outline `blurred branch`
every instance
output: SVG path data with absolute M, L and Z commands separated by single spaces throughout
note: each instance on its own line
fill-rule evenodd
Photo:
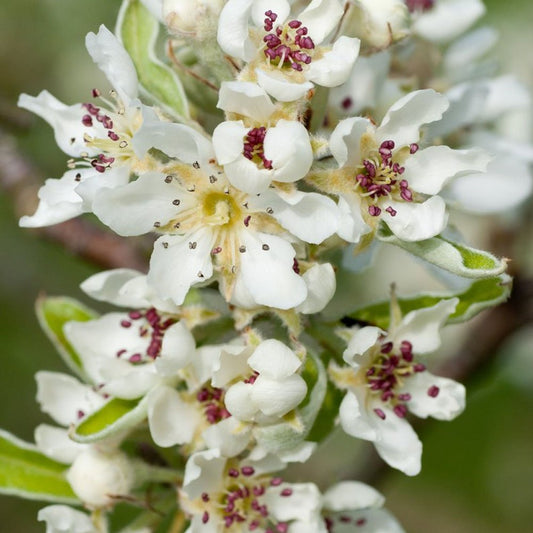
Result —
M 114 268 L 123 267 L 146 271 L 147 267 L 147 261 L 145 255 L 139 250 L 131 246 L 131 240 L 126 240 L 105 231 L 82 219 L 74 219 L 53 226 L 32 230 L 50 240 L 62 245 L 66 250 L 103 268 Z M 0 129 L 0 186 L 12 199 L 16 217 L 35 211 L 36 206 L 37 192 L 44 181 L 43 177 L 33 165 L 18 151 L 13 138 Z

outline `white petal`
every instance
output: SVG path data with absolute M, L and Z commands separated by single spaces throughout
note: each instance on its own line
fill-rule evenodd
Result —
M 531 103 L 531 96 L 528 87 L 512 75 L 504 75 L 489 80 L 485 83 L 489 90 L 482 113 L 481 118 L 485 121 L 492 121 L 513 110 L 520 110 L 525 113 L 529 112 L 528 108 Z
M 99 372 L 102 377 L 102 382 L 106 384 L 101 389 L 103 392 L 118 398 L 130 400 L 139 398 L 147 393 L 148 391 L 161 382 L 161 377 L 157 375 L 154 364 L 148 363 L 143 365 L 135 366 L 131 365 L 125 361 L 114 360 L 110 361 L 104 357 L 95 361 L 93 373 Z
M 322 58 L 316 61 L 312 61 L 306 74 L 307 79 L 319 85 L 326 87 L 336 87 L 344 83 L 348 78 L 359 53 L 360 43 L 359 39 L 342 36 L 334 43 L 332 50 L 326 52 Z
M 368 119 L 360 117 L 354 117 L 341 120 L 330 136 L 330 146 L 331 152 L 340 167 L 355 167 L 361 165 L 361 147 L 360 149 L 361 136 L 368 131 L 372 130 L 371 122 Z
M 161 355 L 156 359 L 155 364 L 158 372 L 163 375 L 168 376 L 173 376 L 182 368 L 193 360 L 195 353 L 195 340 L 191 333 L 182 322 L 178 322 L 167 329 L 164 334 L 161 351 Z
M 87 514 L 64 505 L 50 505 L 40 510 L 37 516 L 38 521 L 46 522 L 46 533 L 98 533 L 98 531 L 94 526 L 91 519 Z
M 269 94 L 281 102 L 291 102 L 304 97 L 309 90 L 313 88 L 313 84 L 310 82 L 296 83 L 287 81 L 283 74 L 276 71 L 270 71 L 266 72 L 260 69 L 256 69 L 257 83 Z
M 242 231 L 242 241 L 246 248 L 246 253 L 241 254 L 241 270 L 238 274 L 254 299 L 259 305 L 264 305 L 281 309 L 289 309 L 302 303 L 307 295 L 307 288 L 303 279 L 293 271 L 295 252 L 292 246 L 282 238 L 261 233 L 253 233 L 249 231 Z
M 269 510 L 280 521 L 285 521 L 295 519 L 312 522 L 316 515 L 320 512 L 321 502 L 321 496 L 317 487 L 312 483 L 294 483 L 292 484 L 283 484 L 277 487 L 269 487 L 266 492 L 263 498 Z M 293 493 L 288 497 L 284 497 L 280 496 L 281 492 L 286 488 L 290 488 Z
M 218 125 L 213 132 L 213 146 L 217 160 L 220 165 L 225 165 L 234 161 L 243 154 L 244 142 L 244 138 L 250 129 L 245 127 L 242 121 L 225 121 Z
M 514 158 L 502 158 L 498 157 L 489 164 L 487 172 L 482 174 L 477 173 L 464 175 L 454 180 L 447 188 L 444 194 L 456 202 L 459 208 L 477 214 L 505 213 L 507 211 L 512 211 L 529 197 L 533 189 L 533 183 L 529 164 Z
M 352 366 L 360 367 L 358 359 L 377 343 L 380 336 L 384 335 L 384 332 L 379 328 L 372 326 L 368 326 L 360 329 L 355 332 L 349 342 L 348 345 L 343 354 L 343 358 L 345 362 Z
M 412 311 L 403 318 L 399 325 L 390 335 L 394 343 L 400 343 L 405 340 L 410 342 L 413 346 L 413 352 L 421 354 L 431 352 L 439 348 L 441 343 L 439 333 L 441 328 L 450 315 L 454 312 L 458 302 L 458 298 L 453 298 L 446 300 L 442 300 L 437 304 L 431 307 Z
M 98 192 L 95 197 L 93 207 L 94 212 L 98 218 L 121 236 L 127 236 L 140 235 L 153 230 L 155 221 L 163 225 L 179 212 L 180 208 L 173 204 L 175 199 L 184 200 L 180 195 L 181 191 L 172 183 L 165 183 L 165 176 L 157 172 L 148 172 L 141 175 L 137 180 L 126 185 L 117 187 L 113 189 L 104 189 Z
M 479 60 L 495 46 L 499 37 L 498 33 L 493 27 L 485 26 L 474 30 L 452 43 L 447 49 L 444 58 L 444 64 L 446 71 L 452 75 L 456 72 L 468 69 L 471 65 Z
M 340 217 L 339 211 L 334 201 L 324 195 L 317 193 L 306 193 L 299 191 L 293 191 L 289 193 L 266 191 L 260 197 L 250 200 L 250 206 L 261 207 L 273 211 L 272 215 L 285 229 L 289 230 L 292 234 L 306 242 L 318 244 L 337 231 Z
M 351 194 L 353 195 L 339 196 L 338 205 L 340 214 L 339 227 L 337 234 L 346 241 L 358 244 L 362 236 L 370 232 L 371 228 L 365 223 L 361 213 L 361 204 L 359 195 Z
M 219 20 L 217 38 L 218 43 L 224 52 L 232 56 L 247 61 L 251 59 L 255 52 L 255 48 L 249 38 L 249 28 L 248 21 L 254 0 L 229 0 L 220 13 Z
M 375 428 L 364 411 L 364 392 L 348 392 L 343 399 L 340 405 L 339 412 L 340 423 L 344 431 L 351 436 L 371 441 L 375 441 L 377 437 L 377 433 Z M 361 394 L 361 399 L 357 397 Z
M 225 458 L 220 457 L 220 451 L 215 449 L 196 453 L 191 456 L 186 463 L 183 484 L 183 490 L 190 499 L 196 499 L 204 492 L 210 493 L 219 491 L 222 486 L 222 479 L 226 462 Z
M 105 189 L 113 189 L 120 186 L 124 186 L 129 182 L 130 174 L 130 169 L 128 165 L 123 165 L 106 169 L 104 173 L 94 173 L 86 179 L 82 180 L 79 185 L 75 188 L 75 192 L 82 198 L 84 211 L 93 211 L 93 205 L 96 194 Z
M 216 448 L 220 450 L 221 454 L 225 457 L 233 457 L 238 455 L 246 449 L 250 441 L 251 435 L 250 426 L 242 424 L 234 417 L 230 417 L 208 427 L 202 434 L 208 448 Z
M 258 410 L 258 407 L 252 399 L 252 394 L 253 386 L 250 384 L 242 382 L 238 382 L 230 387 L 226 392 L 224 399 L 225 406 L 232 416 L 241 421 L 249 422 L 254 420 Z
M 430 123 L 440 119 L 442 115 L 449 105 L 446 97 L 431 89 L 425 89 L 412 92 L 403 97 L 390 107 L 385 116 L 381 124 L 376 131 L 376 137 L 378 144 L 386 140 L 393 140 L 397 148 L 417 142 L 420 136 L 419 130 L 422 125 Z
M 248 361 L 253 348 L 247 348 L 238 345 L 234 346 L 230 345 L 218 346 L 219 352 L 218 357 L 214 359 L 212 370 L 212 385 L 215 387 L 224 387 L 234 379 L 241 376 L 248 376 L 251 372 Z
M 481 149 L 459 150 L 454 150 L 446 146 L 433 146 L 419 151 L 407 159 L 405 163 L 405 171 L 402 178 L 408 181 L 410 188 L 421 193 L 434 195 L 438 193 L 448 181 L 459 174 L 471 171 L 485 171 L 490 159 L 490 155 Z
M 291 349 L 281 342 L 275 339 L 269 339 L 260 343 L 248 360 L 248 365 L 261 374 L 269 378 L 281 380 L 290 376 L 296 372 L 300 367 L 302 362 Z
M 381 507 L 385 501 L 383 495 L 373 488 L 361 482 L 353 481 L 344 481 L 338 483 L 326 491 L 323 496 L 324 507 L 331 511 L 355 510 L 376 507 Z
M 336 288 L 336 280 L 335 273 L 330 263 L 323 264 L 315 264 L 308 270 L 302 276 L 308 288 L 308 294 L 306 300 L 295 309 L 299 312 L 306 314 L 313 314 L 322 311 L 334 295 Z
M 232 185 L 242 191 L 252 194 L 257 194 L 267 190 L 274 176 L 272 171 L 258 167 L 255 162 L 246 158 L 242 155 L 233 162 L 226 164 L 224 168 L 227 177 Z
M 160 386 L 150 392 L 148 396 L 148 422 L 151 436 L 157 445 L 163 447 L 169 447 L 178 444 L 186 444 L 192 442 L 195 432 L 202 422 L 200 413 L 198 408 L 192 404 L 182 400 L 180 394 L 176 390 L 169 387 Z
M 316 46 L 323 42 L 335 28 L 340 21 L 343 14 L 343 5 L 337 0 L 312 0 L 306 8 L 297 17 L 307 29 Z
M 260 374 L 252 386 L 251 395 L 251 400 L 265 415 L 281 417 L 297 407 L 302 402 L 306 395 L 307 389 L 306 382 L 299 375 L 295 374 L 281 380 L 273 379 Z
M 91 32 L 86 35 L 86 47 L 93 60 L 103 72 L 106 76 L 110 83 L 116 90 L 120 97 L 126 105 L 137 96 L 138 90 L 138 83 L 136 71 L 133 62 L 124 47 L 116 37 L 103 25 L 101 25 L 97 34 Z
M 81 383 L 73 377 L 60 373 L 44 371 L 38 371 L 35 377 L 37 382 L 37 400 L 39 403 L 42 411 L 48 414 L 60 425 L 67 426 L 77 421 L 80 412 L 87 414 L 95 410 L 104 404 L 104 399 L 98 394 L 93 391 L 90 386 Z
M 22 227 L 42 227 L 60 223 L 75 217 L 85 212 L 82 199 L 75 191 L 80 179 L 86 179 L 96 172 L 92 169 L 69 170 L 59 179 L 47 179 L 44 185 L 39 189 L 38 196 L 40 201 L 37 209 L 33 215 L 29 216 L 23 216 L 18 223 Z M 76 176 L 82 176 L 78 179 Z
M 391 201 L 387 202 L 396 212 L 395 216 L 391 216 L 387 211 L 383 210 L 381 217 L 387 224 L 395 235 L 402 240 L 411 242 L 428 239 L 441 233 L 446 226 L 447 222 L 446 205 L 443 199 L 438 196 L 434 196 L 422 203 L 396 202 Z
M 271 160 L 273 169 L 273 180 L 283 182 L 294 182 L 302 178 L 308 173 L 313 161 L 313 154 L 308 132 L 301 122 L 289 121 L 281 119 L 276 124 L 276 126 L 267 129 L 264 141 L 264 152 L 266 159 Z M 287 143 L 287 139 L 292 140 Z
M 410 394 L 411 398 L 407 404 L 408 409 L 417 416 L 423 418 L 430 416 L 439 420 L 444 420 L 449 421 L 461 414 L 465 407 L 465 397 L 466 393 L 463 385 L 453 380 L 432 375 L 431 373 L 424 371 L 413 375 L 406 379 L 402 391 Z M 438 387 L 438 392 L 436 396 L 430 396 L 428 392 L 430 391 L 432 387 Z
M 260 122 L 266 121 L 275 110 L 275 106 L 266 92 L 256 84 L 251 82 L 229 81 L 231 82 L 223 82 L 221 85 L 217 107 L 227 112 L 232 112 L 246 116 Z
M 44 424 L 40 424 L 35 430 L 34 435 L 36 446 L 48 457 L 65 464 L 71 464 L 82 450 L 87 446 L 76 442 L 68 437 L 68 430 Z
M 462 34 L 477 20 L 485 13 L 485 7 L 481 0 L 449 0 L 437 2 L 432 9 L 426 12 L 415 20 L 412 27 L 413 31 L 425 39 L 434 42 L 440 43 L 447 42 Z
M 210 254 L 213 246 L 213 236 L 211 231 L 206 228 L 189 235 L 179 236 L 170 235 L 160 237 L 154 244 L 154 250 L 151 257 L 148 279 L 149 284 L 156 290 L 161 297 L 170 297 L 177 305 L 181 305 L 190 287 L 195 284 L 210 279 L 213 273 L 213 268 Z
M 354 533 L 354 528 L 353 524 L 357 524 L 357 533 L 405 533 L 405 531 L 394 517 L 387 511 L 383 509 L 373 508 L 356 511 L 342 512 L 341 516 L 351 518 L 350 522 L 343 523 L 342 521 L 337 520 L 335 524 L 335 533 Z
M 53 129 L 56 142 L 63 152 L 73 157 L 79 157 L 81 153 L 86 152 L 89 156 L 97 154 L 97 150 L 87 147 L 84 140 L 84 134 L 88 134 L 92 137 L 103 137 L 103 128 L 99 123 L 93 127 L 87 127 L 82 124 L 82 117 L 88 112 L 79 104 L 68 106 L 59 101 L 47 91 L 42 91 L 37 97 L 33 97 L 26 94 L 21 94 L 18 101 L 18 106 L 28 110 L 36 114 L 48 122 Z
M 254 0 L 251 13 L 251 17 L 255 25 L 261 28 L 264 26 L 265 12 L 269 10 L 278 15 L 276 22 L 276 24 L 283 24 L 290 12 L 290 3 L 286 0 Z

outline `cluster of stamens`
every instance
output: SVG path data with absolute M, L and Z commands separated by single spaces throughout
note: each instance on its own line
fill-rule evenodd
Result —
M 254 159 L 258 162 L 260 161 L 265 169 L 272 170 L 272 161 L 266 158 L 264 152 L 264 141 L 266 133 L 266 128 L 264 127 L 250 129 L 244 139 L 243 152 L 244 157 L 253 161 Z
M 255 474 L 255 469 L 251 466 L 243 466 L 238 469 L 233 467 L 227 470 L 225 483 L 226 489 L 223 494 L 211 495 L 205 492 L 201 496 L 202 501 L 206 504 L 213 502 L 216 510 L 221 515 L 224 526 L 227 530 L 242 531 L 254 531 L 260 529 L 266 533 L 286 533 L 289 528 L 289 524 L 285 522 L 279 522 L 271 515 L 267 506 L 259 500 L 265 493 L 268 487 L 279 487 L 284 481 L 278 477 L 270 478 L 251 479 Z M 294 491 L 288 487 L 280 490 L 279 497 L 290 497 Z M 202 521 L 205 525 L 212 517 L 207 509 L 202 516 Z
M 429 10 L 434 7 L 435 0 L 405 0 L 408 8 L 410 12 L 421 11 L 425 11 Z
M 124 348 L 117 351 L 116 356 L 120 358 L 127 356 L 129 362 L 133 364 L 140 364 L 153 361 L 160 355 L 165 331 L 172 325 L 176 323 L 176 319 L 162 317 L 155 308 L 151 308 L 145 311 L 136 310 L 128 313 L 128 319 L 123 319 L 120 323 L 121 327 L 127 329 L 134 327 L 138 327 L 139 336 L 143 338 L 150 336 L 150 342 L 145 353 L 138 352 L 128 355 L 128 351 Z M 139 321 L 139 325 L 134 323 Z
M 394 161 L 392 151 L 396 145 L 393 140 L 385 140 L 381 144 L 378 150 L 378 156 L 373 160 L 367 159 L 363 160 L 363 164 L 364 170 L 355 177 L 357 184 L 364 190 L 364 196 L 370 197 L 376 202 L 382 197 L 389 197 L 395 194 L 405 201 L 410 202 L 413 200 L 413 194 L 409 187 L 408 181 L 400 177 L 405 171 L 405 167 Z M 379 216 L 381 213 L 381 208 L 374 203 L 368 207 L 368 211 L 371 216 Z M 390 205 L 386 210 L 391 216 L 395 216 L 397 212 Z M 414 154 L 418 149 L 418 145 L 411 144 L 409 153 Z
M 400 345 L 399 354 L 393 353 L 393 342 L 387 342 L 382 344 L 379 356 L 372 366 L 366 372 L 366 378 L 369 389 L 375 394 L 379 396 L 382 402 L 391 406 L 395 414 L 401 418 L 405 417 L 407 410 L 406 404 L 411 398 L 410 393 L 397 393 L 396 388 L 401 387 L 403 383 L 403 379 L 417 373 L 425 371 L 426 367 L 420 363 L 413 363 L 412 344 L 408 341 L 402 341 Z M 377 408 L 373 410 L 380 418 L 385 419 L 386 415 L 382 409 Z
M 224 395 L 225 391 L 223 389 L 210 386 L 211 385 L 206 385 L 197 393 L 196 398 L 199 403 L 201 403 L 204 410 L 204 414 L 206 419 L 209 424 L 215 424 L 231 416 L 224 403 Z
M 265 31 L 270 32 L 264 36 L 263 40 L 266 46 L 264 53 L 268 60 L 275 63 L 280 67 L 289 67 L 299 72 L 303 70 L 303 65 L 311 64 L 312 58 L 306 51 L 313 50 L 315 47 L 313 40 L 307 35 L 308 31 L 307 27 L 303 26 L 301 21 L 296 20 L 292 20 L 283 26 L 279 26 L 273 27 L 278 15 L 270 10 L 265 12 L 264 27 Z

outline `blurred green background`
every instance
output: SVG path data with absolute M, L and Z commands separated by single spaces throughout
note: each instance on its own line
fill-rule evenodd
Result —
M 387 498 L 387 505 L 398 517 L 408 531 L 418 533 L 529 532 L 533 530 L 533 447 L 531 443 L 533 436 L 533 330 L 526 330 L 510 341 L 495 360 L 469 388 L 467 411 L 452 423 L 430 424 L 423 429 L 424 452 L 422 473 L 413 479 L 391 471 L 380 481 L 379 487 Z M 65 370 L 38 326 L 33 311 L 33 303 L 40 292 L 82 298 L 78 283 L 97 270 L 56 246 L 35 237 L 31 231 L 19 229 L 8 198 L 0 195 L 0 330 L 2 366 L 0 373 L 0 427 L 31 441 L 34 427 L 45 419 L 35 402 L 34 372 L 41 369 Z M 21 91 L 34 95 L 45 88 L 67 103 L 87 100 L 92 87 L 106 85 L 84 49 L 84 35 L 103 23 L 112 29 L 120 2 L 116 0 L 1 0 L 0 5 L 0 116 L 8 115 Z M 506 71 L 514 71 L 524 81 L 533 86 L 533 55 L 527 55 L 532 46 L 533 2 L 526 0 L 486 1 L 489 11 L 484 21 L 496 26 L 501 32 L 501 41 L 496 51 Z M 35 162 L 45 177 L 58 177 L 64 172 L 66 157 L 57 149 L 50 129 L 43 121 L 31 118 L 30 127 L 11 130 L 19 138 L 19 146 Z M 0 532 L 44 532 L 44 526 L 35 521 L 40 504 L 0 496 Z M 421 283 L 433 283 L 416 264 L 408 261 L 399 287 L 407 292 Z M 373 293 L 365 292 L 363 298 L 385 295 L 390 281 L 398 277 L 399 268 L 394 272 L 386 271 Z M 393 251 L 383 251 L 380 262 L 392 264 L 404 259 Z M 453 328 L 447 335 L 451 344 L 469 332 Z M 345 439 L 338 444 L 348 455 L 355 446 L 354 441 Z M 483 233 L 477 225 L 476 236 Z M 366 279 L 360 289 L 363 295 Z

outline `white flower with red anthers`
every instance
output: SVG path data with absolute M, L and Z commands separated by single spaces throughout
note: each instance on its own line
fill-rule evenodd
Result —
M 239 115 L 243 119 L 225 121 L 218 125 L 213 132 L 213 147 L 218 161 L 224 168 L 226 175 L 233 186 L 245 192 L 253 194 L 265 191 L 272 182 L 293 183 L 304 177 L 312 166 L 313 154 L 308 132 L 301 122 L 285 119 L 278 106 L 274 105 L 264 89 L 251 82 L 224 82 L 220 88 L 218 107 L 227 112 Z
M 448 104 L 445 97 L 430 89 L 409 93 L 390 107 L 380 125 L 376 127 L 369 119 L 357 117 L 346 119 L 340 122 L 331 135 L 330 142 L 331 152 L 338 164 L 338 168 L 312 179 L 315 185 L 326 192 L 339 195 L 339 206 L 342 212 L 339 234 L 346 241 L 358 243 L 362 236 L 375 230 L 379 221 L 383 219 L 398 238 L 407 241 L 416 241 L 430 238 L 440 233 L 447 224 L 446 204 L 438 194 L 442 187 L 454 177 L 464 173 L 485 170 L 489 160 L 489 155 L 480 149 L 454 150 L 446 146 L 433 146 L 419 150 L 420 126 L 440 119 Z
M 59 223 L 89 211 L 96 191 L 115 187 L 127 183 L 131 172 L 140 173 L 154 167 L 155 162 L 147 155 L 133 149 L 133 141 L 142 122 L 141 105 L 137 99 L 138 81 L 133 62 L 120 42 L 105 26 L 101 26 L 97 34 L 89 33 L 86 38 L 86 44 L 89 54 L 104 73 L 114 88 L 111 94 L 114 104 L 101 97 L 103 105 L 88 103 L 66 106 L 45 90 L 35 97 L 24 94 L 20 96 L 18 105 L 35 113 L 44 119 L 53 127 L 57 144 L 66 153 L 77 160 L 68 161 L 70 169 L 59 179 L 48 179 L 39 192 L 40 203 L 36 212 L 31 216 L 21 217 L 20 226 L 39 227 Z M 100 97 L 100 92 L 94 88 L 92 97 Z
M 205 346 L 198 350 L 198 355 L 188 368 L 181 373 L 187 378 L 187 390 L 164 387 L 153 393 L 148 415 L 151 432 L 155 442 L 164 446 L 191 443 L 194 450 L 205 446 L 219 449 L 225 457 L 235 456 L 248 447 L 255 437 L 255 428 L 281 422 L 282 417 L 297 407 L 306 395 L 307 389 L 306 383 L 297 372 L 301 366 L 301 362 L 294 352 L 277 340 L 271 339 L 262 342 L 256 347 L 246 347 L 241 345 Z
M 169 298 L 180 306 L 192 285 L 210 280 L 216 271 L 224 295 L 229 302 L 236 283 L 242 283 L 256 304 L 286 309 L 300 305 L 307 297 L 307 284 L 297 273 L 298 267 L 292 242 L 320 243 L 338 229 L 339 214 L 335 203 L 324 195 L 293 190 L 286 192 L 271 190 L 252 196 L 232 187 L 218 164 L 210 141 L 189 127 L 170 123 L 159 123 L 152 129 L 153 139 L 150 145 L 178 159 L 167 166 L 167 174 L 145 173 L 132 183 L 97 194 L 94 203 L 94 213 L 120 235 L 128 236 L 157 231 L 164 234 L 155 243 L 147 279 L 161 298 Z
M 225 53 L 249 63 L 240 76 L 241 81 L 255 81 L 277 100 L 288 102 L 304 97 L 314 83 L 327 87 L 333 87 L 342 84 L 347 78 L 359 52 L 360 40 L 342 36 L 335 41 L 332 46 L 324 44 L 341 20 L 343 8 L 339 0 L 313 0 L 295 19 L 290 16 L 291 5 L 287 0 L 228 0 L 220 15 L 218 33 L 218 42 Z
M 193 454 L 186 463 L 183 487 L 180 496 L 180 504 L 183 510 L 191 516 L 191 523 L 186 533 L 239 533 L 243 531 L 255 531 L 259 533 L 288 533 L 297 525 L 301 525 L 300 531 L 311 533 L 325 533 L 323 526 L 319 528 L 320 494 L 317 487 L 311 483 L 290 484 L 268 473 L 279 468 L 265 461 L 244 460 L 239 462 L 221 457 L 217 449 Z
M 415 475 L 420 471 L 422 445 L 416 434 L 405 418 L 408 411 L 422 418 L 430 416 L 440 420 L 451 420 L 463 412 L 465 401 L 465 389 L 461 384 L 449 379 L 435 376 L 427 371 L 425 365 L 415 360 L 414 354 L 423 354 L 436 350 L 440 345 L 439 329 L 456 307 L 458 299 L 442 300 L 432 307 L 410 312 L 402 319 L 392 324 L 388 332 L 372 326 L 365 327 L 354 332 L 343 355 L 344 360 L 350 367 L 339 368 L 334 365 L 330 368 L 333 381 L 340 387 L 349 390 L 340 405 L 340 421 L 344 431 L 353 436 L 373 442 L 379 455 L 390 465 L 409 475 Z

